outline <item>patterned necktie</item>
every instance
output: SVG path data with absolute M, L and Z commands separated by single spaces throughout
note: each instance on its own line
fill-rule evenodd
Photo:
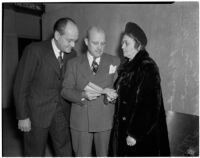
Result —
M 97 64 L 95 57 L 92 63 L 92 70 L 95 75 L 98 69 L 98 65 L 99 67 L 98 62 Z
M 62 52 L 60 51 L 59 53 L 58 60 L 60 67 L 61 69 L 64 63 L 63 62 L 62 56 Z

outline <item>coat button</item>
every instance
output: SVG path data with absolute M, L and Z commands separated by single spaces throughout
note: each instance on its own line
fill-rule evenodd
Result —
M 121 102 L 124 104 L 127 104 L 127 102 L 125 101 Z
M 126 119 L 126 117 L 122 117 L 122 120 L 125 121 Z

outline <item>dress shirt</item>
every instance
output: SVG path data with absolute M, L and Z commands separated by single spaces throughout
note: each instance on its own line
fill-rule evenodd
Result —
M 62 50 L 59 50 L 55 43 L 54 37 L 52 40 L 51 40 L 54 53 L 57 59 L 58 59 L 59 55 L 60 57 L 60 51 Z M 62 52 L 61 54 L 63 59 L 64 53 Z
M 94 58 L 88 51 L 87 53 L 87 57 L 89 62 L 90 68 L 92 68 L 92 63 L 94 59 Z M 100 59 L 102 58 L 99 57 L 95 59 L 97 60 L 95 60 L 99 66 L 100 62 Z

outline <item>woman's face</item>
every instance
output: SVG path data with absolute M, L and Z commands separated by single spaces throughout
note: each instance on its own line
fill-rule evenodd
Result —
M 129 58 L 129 60 L 133 59 L 136 54 L 137 54 L 139 50 L 139 46 L 137 49 L 136 47 L 136 43 L 135 39 L 134 39 L 131 37 L 125 34 L 122 39 L 121 46 L 121 47 L 123 51 L 123 55 L 128 58 Z

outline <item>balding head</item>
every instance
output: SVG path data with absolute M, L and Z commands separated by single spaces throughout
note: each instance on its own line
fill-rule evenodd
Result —
M 101 56 L 103 54 L 105 46 L 106 40 L 105 33 L 103 29 L 99 27 L 93 26 L 92 28 L 91 26 L 87 32 L 87 37 L 85 39 L 85 43 L 88 47 L 88 52 L 93 56 L 96 58 Z
M 105 37 L 105 32 L 104 31 L 101 27 L 93 26 L 89 28 L 87 32 L 87 38 L 90 39 L 92 34 L 96 33 L 103 34 Z
M 65 29 L 68 24 L 73 25 L 76 27 L 77 27 L 77 25 L 75 21 L 70 18 L 66 17 L 67 18 L 62 18 L 58 19 L 54 25 L 53 29 L 55 34 L 55 31 L 57 31 L 61 34 L 63 34 Z

